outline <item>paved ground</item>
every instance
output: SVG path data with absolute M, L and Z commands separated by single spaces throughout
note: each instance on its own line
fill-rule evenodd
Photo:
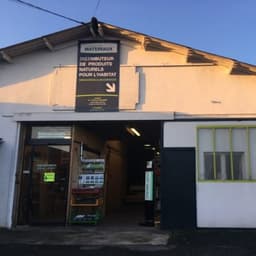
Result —
M 52 255 L 57 256 L 78 256 L 83 255 L 94 256 L 123 256 L 134 255 L 182 256 L 227 256 L 256 256 L 256 230 L 205 230 L 165 232 L 156 228 L 142 227 L 133 228 L 129 227 L 116 227 L 112 228 L 92 227 L 53 227 L 55 228 L 39 227 L 20 227 L 10 230 L 0 229 L 0 255 L 39 256 L 45 255 L 50 256 Z
M 170 239 L 168 245 L 175 245 L 181 254 L 176 255 L 195 255 L 220 256 L 224 255 L 235 256 L 248 256 L 246 255 L 255 256 L 256 254 L 256 230 L 248 230 L 238 229 L 234 230 L 222 229 L 204 229 L 206 230 L 200 229 L 202 230 L 188 231 L 178 231 L 171 233 Z
M 116 226 L 112 227 L 92 226 L 87 227 L 85 226 L 79 226 L 73 227 L 19 227 L 9 230 L 3 228 L 0 232 L 0 244 L 10 244 L 47 245 L 64 245 L 97 246 L 102 246 L 141 245 L 168 245 L 169 233 L 165 231 L 161 231 L 159 228 L 138 226 Z

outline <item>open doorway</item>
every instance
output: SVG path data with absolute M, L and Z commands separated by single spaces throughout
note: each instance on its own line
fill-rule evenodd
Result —
M 110 122 L 89 122 L 77 123 L 74 127 L 74 140 L 72 161 L 71 196 L 73 191 L 77 192 L 79 185 L 78 176 L 81 181 L 81 172 L 79 173 L 79 166 L 76 160 L 81 161 L 82 156 L 84 160 L 95 159 L 103 159 L 105 164 L 104 169 L 104 186 L 101 193 L 103 200 L 103 217 L 101 223 L 104 225 L 137 225 L 144 220 L 145 173 L 147 161 L 160 159 L 160 147 L 161 121 L 122 121 L 112 121 Z M 157 201 L 159 192 L 155 190 L 155 210 L 159 210 L 159 202 Z M 83 152 L 81 157 L 81 142 L 83 146 Z M 99 178 L 100 172 L 99 172 L 94 176 Z M 161 180 L 156 177 L 156 181 Z M 76 216 L 82 216 L 80 213 Z
M 93 122 L 82 122 L 70 123 L 63 126 L 49 123 L 44 125 L 38 124 L 24 126 L 25 135 L 22 148 L 21 183 L 19 195 L 19 202 L 17 224 L 96 224 L 116 226 L 123 225 L 137 225 L 144 221 L 145 174 L 147 161 L 158 161 L 160 157 L 161 121 L 95 121 Z M 159 188 L 160 172 L 158 171 L 155 176 L 154 182 L 155 188 L 153 201 L 156 212 L 156 220 L 160 204 L 159 195 Z

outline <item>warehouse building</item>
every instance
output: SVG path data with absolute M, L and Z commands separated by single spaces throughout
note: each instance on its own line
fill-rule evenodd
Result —
M 89 23 L 0 49 L 0 200 L 0 226 L 9 228 L 17 225 L 60 224 L 66 225 L 79 224 L 100 224 L 104 222 L 126 221 L 135 225 L 139 223 L 150 224 L 159 223 L 162 229 L 197 228 L 256 228 L 254 196 L 256 189 L 256 103 L 255 98 L 256 66 L 121 28 L 92 19 Z

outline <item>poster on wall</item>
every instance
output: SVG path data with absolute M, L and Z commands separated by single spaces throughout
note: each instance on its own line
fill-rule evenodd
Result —
M 146 171 L 145 174 L 145 201 L 153 201 L 153 171 Z
M 119 41 L 80 41 L 78 47 L 77 83 L 75 112 L 107 112 L 118 111 L 119 93 L 119 68 L 120 64 L 119 57 Z

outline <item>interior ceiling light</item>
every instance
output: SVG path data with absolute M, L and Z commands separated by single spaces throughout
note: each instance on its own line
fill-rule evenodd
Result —
M 144 147 L 151 147 L 151 144 L 144 144 Z
M 134 129 L 136 128 L 131 128 L 131 131 L 137 136 L 141 136 L 138 130 Z
M 132 127 L 133 128 L 127 127 L 126 129 L 128 133 L 129 133 L 133 136 L 141 136 L 140 132 L 134 128 Z

